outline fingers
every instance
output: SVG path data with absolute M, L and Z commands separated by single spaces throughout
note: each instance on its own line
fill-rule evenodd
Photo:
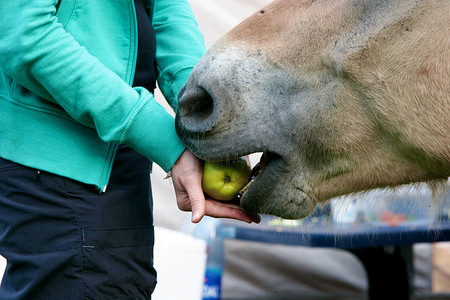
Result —
M 206 199 L 203 193 L 189 196 L 186 194 L 177 197 L 177 203 L 179 209 L 186 212 L 192 211 L 191 220 L 194 224 L 200 222 L 205 215 L 215 218 L 225 218 L 234 219 L 250 223 L 254 222 L 258 224 L 261 220 L 259 214 L 249 214 L 242 209 L 239 205 L 222 202 L 212 199 Z
M 247 213 L 238 205 L 234 204 L 230 204 L 209 199 L 206 199 L 206 215 L 216 218 L 227 218 L 234 219 L 250 223 L 254 222 L 259 223 L 260 219 L 258 215 L 252 216 Z

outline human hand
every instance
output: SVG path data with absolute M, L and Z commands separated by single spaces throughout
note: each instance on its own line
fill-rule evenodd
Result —
M 258 217 L 252 217 L 245 212 L 239 205 L 220 202 L 210 198 L 205 198 L 201 185 L 203 170 L 203 163 L 188 150 L 185 150 L 171 170 L 173 182 L 178 208 L 183 211 L 192 211 L 192 222 L 197 223 L 206 215 L 218 218 L 229 218 L 243 221 L 249 223 L 254 221 L 259 222 Z

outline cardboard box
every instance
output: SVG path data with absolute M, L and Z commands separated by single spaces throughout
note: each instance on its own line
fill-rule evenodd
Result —
M 433 244 L 432 257 L 432 293 L 450 293 L 450 242 L 441 242 Z

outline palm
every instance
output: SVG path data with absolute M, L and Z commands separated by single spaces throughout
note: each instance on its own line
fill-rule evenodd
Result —
M 231 218 L 247 222 L 258 221 L 258 218 L 252 218 L 237 205 L 233 204 L 220 202 L 210 198 L 206 198 L 201 187 L 201 180 L 203 172 L 203 163 L 197 158 L 187 149 L 179 159 L 172 169 L 172 173 L 174 188 L 176 196 L 177 204 L 180 210 L 185 211 L 192 211 L 192 222 L 198 223 L 204 215 L 220 218 Z

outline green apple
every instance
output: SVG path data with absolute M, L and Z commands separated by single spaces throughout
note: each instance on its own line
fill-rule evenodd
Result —
M 204 192 L 208 195 L 217 200 L 226 201 L 233 200 L 238 194 L 241 189 L 247 184 L 251 174 L 251 167 L 246 158 L 240 156 L 240 158 L 233 160 L 218 162 L 214 162 L 204 161 L 204 169 L 202 181 L 202 187 Z

